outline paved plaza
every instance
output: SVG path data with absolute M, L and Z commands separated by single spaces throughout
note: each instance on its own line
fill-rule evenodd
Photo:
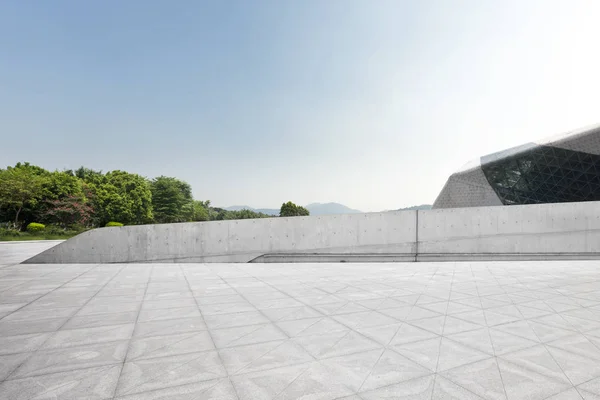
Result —
M 0 260 L 0 399 L 20 400 L 31 399 L 170 399 L 350 399 L 529 399 L 600 399 L 600 261 L 346 264 L 140 264 L 16 265 Z M 0 243 L 0 258 L 10 259 L 10 249 Z

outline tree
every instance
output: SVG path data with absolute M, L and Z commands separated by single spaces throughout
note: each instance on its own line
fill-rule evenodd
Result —
M 197 200 L 193 202 L 193 214 L 192 221 L 206 221 L 210 220 L 209 207 L 210 209 L 210 201 L 208 200 L 204 202 Z
M 288 203 L 283 203 L 280 210 L 280 217 L 301 216 L 307 216 L 309 215 L 309 211 L 305 208 L 301 206 L 299 206 L 295 204 L 290 201 L 286 202 Z
M 18 167 L 0 170 L 0 207 L 14 210 L 15 213 L 14 220 L 15 227 L 19 225 L 19 216 L 24 207 L 37 205 L 43 193 L 44 177 L 40 176 L 32 168 L 22 168 L 19 164 Z
M 152 210 L 152 196 L 149 182 L 144 178 L 138 175 L 116 170 L 110 172 L 105 175 L 102 183 L 98 184 L 89 184 L 93 188 L 94 196 L 94 207 L 96 215 L 96 224 L 103 227 L 107 222 L 114 221 L 126 224 L 140 224 L 152 222 L 153 217 Z
M 152 180 L 150 184 L 154 217 L 155 221 L 159 223 L 168 223 L 190 221 L 194 218 L 194 208 L 191 187 L 188 183 L 171 177 L 160 176 Z
M 273 216 L 251 210 L 245 209 L 241 210 L 233 211 L 226 211 L 223 219 L 228 220 L 247 219 L 268 218 Z
M 80 198 L 73 196 L 67 196 L 67 197 L 60 199 L 48 201 L 49 206 L 46 212 L 47 217 L 51 222 L 60 224 L 64 228 L 65 228 L 75 225 L 88 226 L 91 222 L 94 211 L 90 203 L 85 201 Z
M 69 197 L 74 197 L 80 199 L 84 198 L 82 189 L 83 181 L 80 179 L 66 172 L 55 171 L 53 172 L 48 172 L 44 175 L 48 178 L 44 180 L 42 197 L 46 200 L 57 200 Z
M 96 171 L 92 169 L 86 168 L 82 166 L 74 172 L 74 175 L 83 181 L 88 183 L 99 184 L 104 183 L 104 176 L 101 171 Z

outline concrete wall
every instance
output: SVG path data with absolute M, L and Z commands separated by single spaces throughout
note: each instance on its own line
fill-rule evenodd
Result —
M 428 210 L 419 212 L 418 247 L 419 254 L 509 254 L 536 253 L 600 253 L 600 202 L 583 202 L 581 203 L 564 203 L 492 207 Z
M 81 234 L 26 261 L 30 263 L 184 262 L 295 262 L 346 261 L 483 260 L 570 258 L 600 258 L 600 202 L 533 205 L 431 210 L 267 219 L 171 224 L 102 228 Z
M 341 215 L 225 221 L 100 228 L 79 235 L 26 261 L 28 263 L 72 263 L 165 262 L 248 262 L 264 254 L 283 253 L 340 253 L 369 254 L 392 253 L 415 255 L 416 211 Z

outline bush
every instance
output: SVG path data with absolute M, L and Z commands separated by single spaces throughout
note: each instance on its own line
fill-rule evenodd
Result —
M 111 221 L 112 222 L 109 222 L 104 226 L 109 227 L 119 227 L 124 226 L 123 224 L 119 222 L 115 222 Z
M 51 224 L 47 224 L 44 232 L 51 235 L 59 235 L 64 233 L 65 232 L 65 228 L 62 227 L 57 225 Z
M 19 237 L 23 235 L 24 234 L 18 231 L 18 230 L 6 228 L 0 228 L 0 237 Z
M 26 230 L 29 232 L 35 233 L 39 232 L 44 231 L 46 227 L 45 226 L 44 224 L 32 222 L 28 224 Z

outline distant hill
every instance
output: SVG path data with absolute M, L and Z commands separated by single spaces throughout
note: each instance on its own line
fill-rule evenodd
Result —
M 352 209 L 342 204 L 336 203 L 313 203 L 305 206 L 309 211 L 311 215 L 321 215 L 342 214 L 363 213 L 359 210 Z
M 432 205 L 428 204 L 421 204 L 423 205 L 419 205 L 403 208 L 398 209 L 397 211 L 412 210 L 428 210 L 432 208 Z

